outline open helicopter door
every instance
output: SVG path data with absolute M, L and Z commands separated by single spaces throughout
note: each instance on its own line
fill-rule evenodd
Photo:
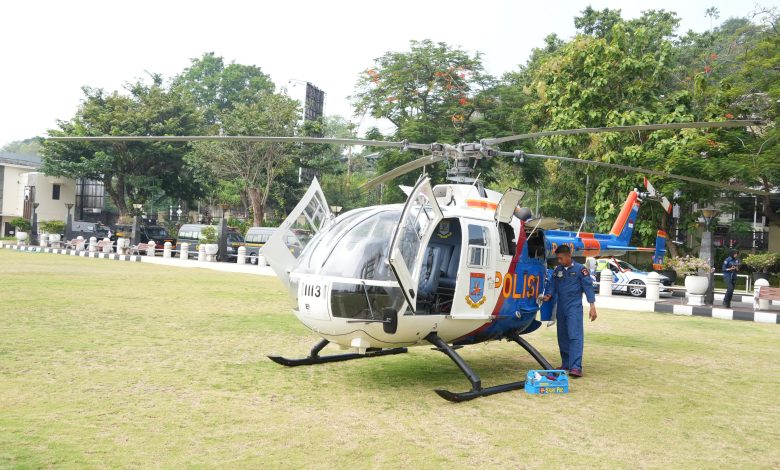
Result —
M 309 188 L 303 197 L 271 237 L 262 249 L 263 254 L 276 274 L 285 285 L 289 286 L 289 274 L 296 265 L 303 250 L 313 236 L 328 225 L 333 217 L 321 188 L 316 178 L 314 178 Z
M 416 312 L 416 302 L 420 273 L 425 251 L 430 239 L 443 216 L 435 197 L 428 177 L 422 177 L 412 190 L 406 202 L 391 243 L 389 263 L 397 279 L 411 311 Z
M 519 203 L 525 195 L 525 191 L 517 190 L 509 188 L 511 189 L 506 190 L 499 202 L 496 209 L 494 217 L 497 223 L 510 223 L 515 210 Z

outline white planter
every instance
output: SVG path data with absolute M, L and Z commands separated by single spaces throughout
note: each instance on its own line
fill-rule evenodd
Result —
M 685 277 L 684 283 L 686 290 L 688 294 L 698 295 L 702 295 L 706 293 L 708 286 L 709 281 L 707 276 L 689 275 Z
M 53 244 L 55 243 L 59 243 L 61 240 L 61 235 L 59 234 L 49 234 L 49 242 Z
M 28 238 L 28 234 L 27 232 L 17 231 L 15 235 L 17 240 L 17 242 L 21 244 L 23 242 Z
M 216 255 L 218 252 L 219 245 L 217 244 L 204 244 L 204 249 L 206 256 L 206 261 L 211 262 L 216 261 Z

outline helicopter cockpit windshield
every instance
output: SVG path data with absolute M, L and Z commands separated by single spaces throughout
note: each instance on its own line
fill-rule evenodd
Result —
M 400 312 L 403 306 L 403 296 L 387 261 L 390 242 L 401 213 L 400 207 L 358 209 L 343 215 L 326 231 L 315 237 L 303 252 L 297 266 L 292 272 L 290 290 L 291 296 L 297 299 L 298 291 L 298 279 L 301 275 L 315 274 L 331 278 L 331 314 L 335 317 L 374 320 L 381 320 L 383 308 L 390 308 Z

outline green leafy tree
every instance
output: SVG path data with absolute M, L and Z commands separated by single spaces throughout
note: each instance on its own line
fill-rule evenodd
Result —
M 141 202 L 161 191 L 172 197 L 187 200 L 199 195 L 199 189 L 184 166 L 183 157 L 189 146 L 181 143 L 159 142 L 61 142 L 45 141 L 43 149 L 43 169 L 46 174 L 76 178 L 82 177 L 102 181 L 112 202 L 123 216 L 129 214 L 128 201 Z M 196 135 L 201 128 L 202 116 L 188 98 L 165 87 L 160 75 L 151 75 L 151 83 L 137 82 L 127 85 L 125 95 L 118 92 L 108 93 L 101 89 L 83 87 L 84 101 L 72 119 L 58 122 L 59 129 L 50 130 L 49 135 L 56 136 L 148 135 Z
M 39 137 L 35 137 L 11 142 L 2 147 L 1 151 L 25 155 L 40 155 L 43 139 Z
M 226 65 L 223 58 L 209 52 L 199 58 L 191 60 L 191 65 L 174 78 L 173 86 L 177 91 L 191 95 L 194 101 L 203 114 L 205 121 L 214 131 L 218 131 L 224 113 L 231 111 L 239 105 L 250 105 L 256 101 L 258 95 L 274 92 L 275 86 L 269 76 L 262 71 L 260 67 L 253 65 L 245 65 L 232 62 Z
M 222 180 L 233 181 L 238 187 L 245 188 L 252 210 L 255 226 L 262 226 L 267 203 L 273 191 L 275 179 L 292 165 L 296 148 L 293 144 L 260 142 L 202 142 L 195 145 L 195 151 L 187 158 L 201 183 L 214 186 L 216 182 Z M 265 93 L 257 96 L 252 104 L 239 104 L 222 116 L 222 125 L 226 133 L 230 135 L 294 136 L 297 130 L 300 113 L 298 102 L 282 94 Z
M 387 52 L 377 59 L 373 66 L 360 75 L 353 98 L 356 114 L 361 115 L 367 114 L 375 118 L 384 118 L 394 125 L 395 129 L 386 137 L 422 143 L 442 142 L 453 143 L 496 134 L 491 122 L 482 118 L 486 110 L 495 105 L 492 95 L 486 92 L 496 83 L 493 77 L 485 73 L 480 53 L 472 54 L 442 42 L 436 43 L 430 40 L 411 41 L 409 51 Z M 417 158 L 419 154 L 385 149 L 377 164 L 377 171 L 385 171 Z M 385 201 L 404 200 L 403 194 L 393 186 L 388 188 Z M 396 183 L 413 184 L 418 175 L 411 174 L 398 179 Z M 441 168 L 429 169 L 437 177 L 443 176 Z

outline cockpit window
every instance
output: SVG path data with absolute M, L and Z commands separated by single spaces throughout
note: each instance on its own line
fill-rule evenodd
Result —
M 297 272 L 312 273 L 317 271 L 323 264 L 330 254 L 334 247 L 335 243 L 352 225 L 357 220 L 366 216 L 369 209 L 358 209 L 347 213 L 338 218 L 333 224 L 313 237 L 302 252 L 298 265 L 295 270 Z
M 343 234 L 336 242 L 322 267 L 321 273 L 325 275 L 356 279 L 373 280 L 395 280 L 387 260 L 390 242 L 392 236 L 400 215 L 400 211 L 390 210 L 372 214 L 347 230 Z M 324 240 L 320 243 L 323 247 L 327 246 Z

